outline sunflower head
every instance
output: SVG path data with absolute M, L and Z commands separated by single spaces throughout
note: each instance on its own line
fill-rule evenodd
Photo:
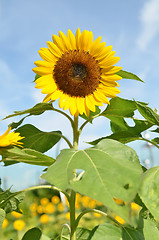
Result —
M 15 145 L 20 146 L 24 143 L 20 142 L 18 142 L 24 138 L 25 137 L 21 137 L 19 133 L 15 132 L 9 132 L 11 131 L 11 127 L 9 127 L 7 131 L 2 135 L 0 137 L 0 147 L 6 147 Z
M 90 111 L 95 111 L 97 106 L 102 106 L 104 103 L 109 104 L 108 98 L 114 97 L 120 92 L 116 87 L 120 85 L 116 81 L 122 78 L 116 74 L 122 68 L 113 65 L 119 61 L 119 57 L 114 57 L 116 51 L 112 51 L 112 46 L 106 46 L 105 42 L 101 42 L 101 37 L 99 37 L 93 42 L 93 32 L 85 30 L 81 33 L 78 28 L 75 35 L 68 29 L 67 36 L 60 31 L 59 36 L 53 35 L 53 42 L 48 41 L 47 44 L 48 48 L 42 48 L 38 51 L 43 60 L 35 61 L 36 68 L 32 70 L 41 77 L 36 80 L 36 88 L 42 89 L 41 93 L 47 94 L 43 102 L 59 99 L 59 107 L 65 109 L 63 110 L 69 109 L 71 114 L 77 116 L 84 113 L 88 117 Z

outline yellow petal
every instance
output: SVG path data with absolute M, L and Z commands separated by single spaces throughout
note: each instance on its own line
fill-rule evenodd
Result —
M 53 35 L 52 38 L 55 45 L 59 48 L 62 53 L 64 53 L 66 50 L 65 44 L 64 46 L 62 39 L 58 36 L 57 35 Z
M 108 68 L 104 68 L 100 71 L 105 75 L 109 74 L 107 75 L 109 75 L 119 72 L 122 68 L 123 67 L 113 66 Z
M 98 90 L 93 93 L 95 98 L 99 101 L 104 102 L 102 103 L 107 103 L 108 105 L 109 102 L 106 96 L 104 94 L 103 95 L 101 91 L 97 89 Z
M 49 84 L 43 87 L 43 88 L 41 92 L 42 93 L 47 94 L 55 92 L 57 89 L 57 88 L 56 84 L 50 83 L 52 84 Z
M 37 67 L 32 69 L 36 74 L 41 75 L 39 76 L 46 75 L 52 73 L 52 68 L 41 67 Z
M 77 107 L 78 111 L 82 116 L 83 112 L 85 112 L 85 99 L 82 97 L 77 97 L 77 101 L 76 99 L 77 103 Z
M 47 61 L 53 63 L 51 62 L 56 62 L 56 60 L 55 56 L 51 53 L 49 49 L 45 48 L 41 48 L 38 52 L 39 52 L 39 54 L 43 60 Z
M 79 41 L 79 49 L 84 51 L 86 52 L 88 51 L 90 47 L 93 42 L 93 33 L 86 30 L 84 30 L 81 35 Z
M 48 40 L 47 45 L 49 49 L 52 53 L 53 55 L 59 58 L 61 57 L 62 53 L 60 49 L 56 46 L 57 45 L 53 43 L 49 41 Z
M 92 54 L 92 56 L 96 58 L 98 56 L 102 53 L 105 48 L 106 43 L 104 42 L 103 42 L 99 44 L 94 50 Z
M 67 33 L 67 37 L 70 43 L 70 49 L 72 50 L 76 49 L 76 42 L 74 34 L 72 33 L 70 29 L 69 29 Z
M 86 104 L 89 109 L 93 112 L 95 112 L 96 109 L 94 104 L 93 101 L 93 96 L 92 95 L 88 95 L 87 97 L 86 95 Z
M 101 61 L 100 63 L 99 61 L 99 66 L 102 68 L 106 67 L 106 68 L 117 63 L 120 59 L 120 57 L 113 57 L 110 59 Z
M 65 103 L 63 107 L 63 110 L 67 110 L 72 103 L 71 100 L 72 102 L 72 97 L 71 97 L 68 95 L 66 95 L 66 98 Z
M 59 107 L 62 108 L 66 106 L 69 96 L 68 95 L 63 93 L 60 98 L 59 101 Z M 68 109 L 68 108 L 69 107 L 65 108 Z
M 53 100 L 53 101 L 59 98 L 63 93 L 62 91 L 58 90 L 55 91 L 55 92 L 51 94 L 51 100 Z
M 54 63 L 41 60 L 37 60 L 39 61 L 35 61 L 34 64 L 39 67 L 50 67 L 50 68 L 54 66 Z
M 109 87 L 101 86 L 101 84 L 98 88 L 99 92 L 103 93 L 105 95 L 110 98 L 115 97 L 116 97 L 116 94 L 120 93 L 120 90 L 114 87 Z
M 75 35 L 76 44 L 76 48 L 79 49 L 79 41 L 81 34 L 81 32 L 79 28 L 78 28 Z
M 102 79 L 100 81 L 104 86 L 109 87 L 114 87 L 118 86 L 119 88 L 119 84 L 117 82 L 113 81 L 111 81 L 109 82 Z
M 51 94 L 46 94 L 48 95 L 44 98 L 43 102 L 46 103 L 50 101 L 51 99 Z
M 89 52 L 92 56 L 94 53 L 94 52 L 99 45 L 100 47 L 101 37 L 100 35 L 92 44 L 90 48 Z
M 69 107 L 70 112 L 72 116 L 75 115 L 76 111 L 77 113 L 77 110 L 76 97 L 71 97 L 71 103 Z
M 70 50 L 70 43 L 68 39 L 63 32 L 59 31 L 59 36 L 63 42 L 64 45 L 67 50 Z
M 120 75 L 114 74 L 112 75 L 102 75 L 101 78 L 107 81 L 117 81 L 122 79 L 122 77 L 118 76 Z
M 96 60 L 100 61 L 98 62 L 102 61 L 107 58 L 112 50 L 112 46 L 111 45 L 106 47 L 96 56 Z

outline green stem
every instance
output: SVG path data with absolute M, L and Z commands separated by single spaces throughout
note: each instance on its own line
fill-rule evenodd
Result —
M 40 186 L 36 186 L 28 188 L 27 188 L 16 193 L 18 194 L 29 191 L 34 190 L 45 188 L 46 189 L 51 189 L 56 190 L 63 193 L 67 198 L 69 203 L 70 201 L 70 196 L 65 192 L 60 189 L 55 187 L 56 186 L 48 185 L 38 185 Z
M 76 228 L 75 224 L 76 220 L 75 215 L 75 206 L 76 196 L 76 192 L 72 190 L 71 189 L 70 200 L 70 227 L 71 229 L 70 240 L 76 240 Z M 78 142 L 79 138 L 78 123 L 78 117 L 74 117 L 73 135 L 73 148 L 76 150 L 78 150 Z
M 68 119 L 71 123 L 72 127 L 74 127 L 74 122 L 71 117 L 64 112 L 58 109 L 54 108 L 53 109 L 53 110 L 63 115 L 68 118 Z
M 115 223 L 119 225 L 120 225 L 120 223 L 114 219 L 114 218 L 110 216 L 106 213 L 102 211 L 95 209 L 89 209 L 87 210 L 86 210 L 81 213 L 80 213 L 75 222 L 75 229 L 76 229 L 79 223 L 79 222 L 84 215 L 90 212 L 93 212 L 98 213 L 108 218 L 114 222 Z
M 82 130 L 84 128 L 86 124 L 90 122 L 92 120 L 93 120 L 98 117 L 101 116 L 102 113 L 100 113 L 98 114 L 93 116 L 89 118 L 83 123 L 79 129 L 80 134 Z
M 70 148 L 73 148 L 72 144 L 70 142 L 64 135 L 57 133 L 52 133 L 53 135 L 58 136 L 64 139 L 67 143 Z

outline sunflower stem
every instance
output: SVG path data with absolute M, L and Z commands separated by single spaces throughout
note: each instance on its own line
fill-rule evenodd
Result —
M 75 206 L 76 196 L 76 192 L 72 190 L 71 189 L 70 200 L 70 227 L 71 229 L 70 240 L 76 240 L 76 226 L 75 221 L 76 223 L 75 212 Z M 76 150 L 78 150 L 78 142 L 79 138 L 78 123 L 78 117 L 74 117 L 73 135 L 73 148 Z

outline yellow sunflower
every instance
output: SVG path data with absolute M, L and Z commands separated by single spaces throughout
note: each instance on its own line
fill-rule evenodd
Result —
M 95 106 L 102 106 L 104 103 L 109 104 L 108 98 L 115 97 L 120 91 L 115 87 L 120 85 L 116 81 L 122 78 L 116 74 L 122 67 L 112 66 L 119 61 L 120 57 L 114 57 L 116 51 L 112 51 L 112 46 L 105 46 L 106 42 L 101 42 L 101 38 L 100 36 L 93 42 L 93 32 L 85 30 L 81 33 L 80 29 L 78 28 L 75 35 L 69 29 L 66 36 L 63 32 L 59 31 L 59 36 L 55 35 L 52 36 L 53 42 L 49 41 L 47 43 L 48 48 L 42 48 L 38 51 L 43 60 L 35 61 L 36 68 L 32 70 L 41 77 L 36 80 L 36 88 L 42 89 L 41 93 L 47 94 L 43 102 L 59 99 L 59 107 L 65 109 L 63 110 L 69 109 L 71 114 L 77 116 L 84 113 L 88 116 L 90 111 L 95 111 Z
M 21 137 L 19 133 L 15 132 L 8 133 L 11 131 L 11 127 L 9 127 L 7 131 L 2 135 L 0 137 L 0 147 L 6 147 L 11 145 L 15 145 L 20 146 L 24 143 L 19 142 L 20 140 L 24 138 L 25 137 Z

